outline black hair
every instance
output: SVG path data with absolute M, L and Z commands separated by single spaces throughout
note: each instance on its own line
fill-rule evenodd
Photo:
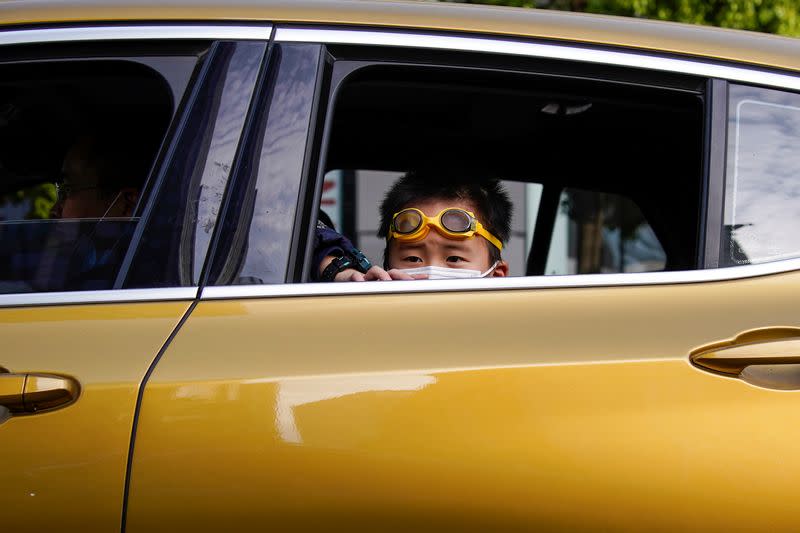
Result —
M 454 174 L 439 172 L 409 172 L 395 182 L 384 197 L 380 207 L 381 220 L 377 237 L 386 238 L 394 214 L 407 207 L 412 207 L 415 202 L 434 199 L 467 201 L 473 204 L 477 211 L 475 215 L 487 231 L 494 235 L 504 244 L 508 242 L 510 235 L 511 219 L 513 207 L 507 192 L 499 180 L 482 178 L 463 174 Z M 501 251 L 486 240 L 491 263 L 501 260 Z M 384 266 L 388 263 L 388 245 L 384 251 Z

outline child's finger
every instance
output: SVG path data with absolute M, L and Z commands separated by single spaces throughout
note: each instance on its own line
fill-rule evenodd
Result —
M 365 276 L 365 280 L 369 281 L 378 280 L 385 280 L 387 281 L 392 279 L 390 275 L 382 268 L 376 266 L 372 266 L 367 272 Z
M 362 273 L 354 269 L 346 269 L 336 274 L 334 279 L 336 282 L 355 281 L 365 281 L 364 276 Z
M 392 269 L 387 272 L 393 280 L 406 280 L 423 279 L 427 279 L 428 276 L 424 274 L 416 274 L 412 275 L 401 271 L 397 269 Z

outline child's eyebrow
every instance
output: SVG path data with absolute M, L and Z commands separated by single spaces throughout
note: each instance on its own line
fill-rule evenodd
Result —
M 463 242 L 449 242 L 448 243 L 438 244 L 434 246 L 440 249 L 453 251 L 464 251 L 470 249 Z M 430 246 L 425 244 L 424 242 L 410 243 L 402 243 L 398 243 L 398 250 L 408 251 L 427 250 Z
M 463 244 L 459 243 L 449 243 L 440 245 L 442 249 L 450 250 L 457 250 L 459 251 L 468 249 L 468 247 Z
M 416 243 L 408 243 L 398 242 L 398 248 L 401 249 L 417 249 L 422 248 L 424 247 L 423 243 L 420 242 Z

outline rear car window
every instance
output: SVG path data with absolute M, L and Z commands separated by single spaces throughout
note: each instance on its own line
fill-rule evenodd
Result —
M 392 183 L 408 171 L 444 169 L 450 174 L 478 175 L 502 180 L 514 206 L 510 238 L 502 254 L 514 276 L 670 271 L 698 269 L 698 239 L 702 182 L 702 89 L 686 90 L 690 80 L 679 90 L 618 80 L 611 76 L 577 76 L 580 65 L 572 65 L 576 75 L 563 75 L 568 66 L 557 66 L 562 75 L 549 75 L 553 65 L 535 64 L 527 74 L 441 66 L 373 66 L 357 69 L 346 77 L 335 93 L 320 210 L 375 262 L 380 263 L 385 243 L 376 234 L 379 218 L 378 205 Z

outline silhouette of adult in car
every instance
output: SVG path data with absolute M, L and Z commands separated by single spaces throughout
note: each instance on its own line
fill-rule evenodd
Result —
M 58 191 L 58 198 L 51 212 L 51 218 L 73 219 L 88 218 L 115 218 L 132 216 L 138 201 L 141 185 L 147 174 L 147 162 L 139 161 L 128 143 L 123 142 L 119 139 L 105 138 L 98 135 L 82 135 L 71 145 L 63 161 L 61 179 L 57 185 Z

